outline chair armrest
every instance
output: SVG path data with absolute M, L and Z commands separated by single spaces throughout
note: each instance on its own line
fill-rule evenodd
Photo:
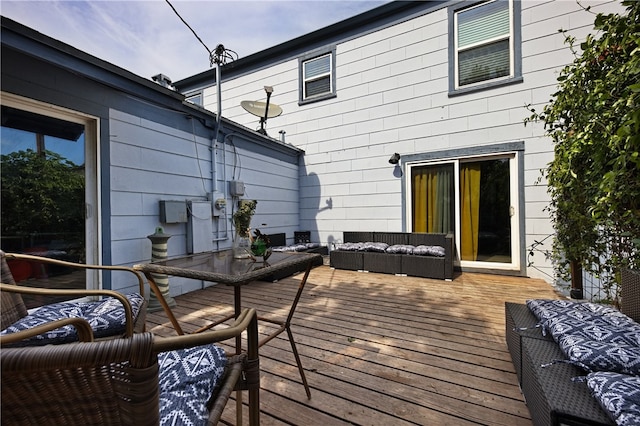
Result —
M 34 262 L 50 264 L 77 269 L 92 270 L 98 270 L 121 271 L 132 273 L 138 281 L 140 294 L 144 297 L 145 295 L 145 288 L 143 275 L 139 272 L 130 267 L 117 265 L 104 265 L 82 264 L 44 257 L 24 254 L 12 253 L 5 253 L 6 258 L 9 259 L 24 260 Z
M 74 317 L 56 320 L 49 323 L 40 325 L 29 329 L 18 332 L 0 336 L 0 346 L 8 344 L 16 343 L 22 340 L 42 334 L 49 331 L 69 325 L 73 325 L 77 329 L 79 341 L 82 342 L 91 342 L 94 340 L 93 331 L 89 323 L 85 319 Z
M 161 337 L 155 336 L 153 347 L 156 353 L 197 346 L 224 341 L 233 338 L 240 337 L 243 332 L 247 331 L 248 346 L 247 351 L 250 359 L 257 359 L 258 355 L 258 341 L 257 314 L 255 309 L 252 308 L 248 309 L 244 309 L 231 325 L 227 328 L 190 334 L 167 337 Z
M 67 297 L 72 296 L 95 296 L 112 297 L 120 301 L 124 308 L 126 321 L 126 336 L 129 337 L 133 335 L 134 326 L 133 311 L 132 307 L 128 299 L 121 293 L 111 290 L 99 290 L 77 289 L 54 289 L 30 287 L 7 284 L 0 283 L 0 291 L 4 291 L 25 294 L 45 296 L 63 296 Z

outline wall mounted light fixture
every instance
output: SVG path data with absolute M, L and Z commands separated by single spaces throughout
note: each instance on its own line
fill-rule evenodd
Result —
M 399 153 L 395 153 L 390 157 L 389 162 L 390 164 L 394 164 L 394 165 L 399 163 L 400 158 L 400 154 Z

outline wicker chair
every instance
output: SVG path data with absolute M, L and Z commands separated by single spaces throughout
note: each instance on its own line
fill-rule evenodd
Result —
M 76 339 L 71 328 L 62 329 L 58 328 L 51 335 L 35 334 L 31 329 L 32 340 L 25 340 L 24 336 L 13 336 L 14 332 L 27 328 L 34 329 L 37 325 L 49 322 L 48 314 L 44 314 L 42 310 L 39 319 L 30 317 L 21 295 L 25 294 L 41 296 L 63 296 L 67 298 L 90 297 L 113 297 L 121 303 L 114 303 L 113 299 L 91 302 L 92 305 L 81 305 L 87 309 L 100 307 L 104 309 L 109 306 L 120 309 L 120 304 L 124 307 L 124 327 L 121 319 L 117 318 L 113 320 L 116 327 L 115 331 L 106 324 L 94 310 L 93 324 L 102 323 L 102 329 L 94 331 L 98 338 L 130 337 L 135 332 L 141 332 L 145 330 L 146 312 L 146 306 L 144 280 L 141 274 L 131 268 L 120 266 L 94 265 L 81 264 L 30 255 L 6 253 L 0 250 L 0 270 L 1 274 L 0 295 L 1 302 L 0 323 L 0 330 L 4 331 L 0 339 L 3 344 L 14 343 L 18 344 L 33 345 L 54 343 L 65 343 Z M 139 285 L 140 293 L 127 296 L 115 291 L 103 290 L 38 288 L 16 285 L 7 261 L 8 259 L 32 262 L 36 264 L 45 264 L 81 270 L 98 270 L 121 271 L 133 274 Z M 72 305 L 65 304 L 61 311 L 50 314 L 64 316 L 65 308 Z M 53 331 L 45 328 L 44 331 Z
M 135 334 L 127 338 L 32 347 L 2 348 L 1 367 L 2 380 L 1 395 L 2 423 L 20 425 L 158 425 L 161 418 L 173 425 L 172 418 L 184 425 L 186 412 L 197 412 L 200 423 L 217 424 L 233 390 L 249 390 L 249 425 L 259 425 L 259 374 L 257 317 L 254 309 L 245 309 L 230 327 L 198 334 L 161 338 L 147 332 Z M 195 350 L 190 359 L 209 359 L 206 355 L 222 349 L 212 343 L 241 336 L 247 330 L 247 352 L 227 357 L 226 364 L 212 366 L 212 362 L 185 363 L 184 358 L 178 359 L 184 351 Z M 203 388 L 188 387 L 198 380 L 208 380 L 212 368 L 221 369 L 217 385 L 209 383 Z M 179 376 L 172 368 L 189 364 L 187 380 L 173 380 Z M 237 424 L 242 424 L 242 397 L 237 407 Z M 192 370 L 201 370 L 197 379 L 191 377 Z M 88 325 L 75 324 L 86 329 Z

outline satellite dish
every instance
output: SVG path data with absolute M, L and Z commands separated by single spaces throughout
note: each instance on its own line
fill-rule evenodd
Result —
M 248 112 L 252 114 L 261 118 L 273 118 L 281 115 L 283 111 L 281 107 L 275 104 L 257 101 L 241 101 L 241 106 Z
M 267 95 L 267 99 L 266 103 L 257 101 L 241 101 L 241 106 L 248 112 L 259 117 L 260 117 L 260 128 L 258 132 L 266 136 L 268 136 L 264 127 L 268 118 L 278 117 L 282 112 L 282 108 L 275 104 L 270 104 L 270 98 L 273 92 L 273 87 L 269 86 L 265 86 L 264 88 Z

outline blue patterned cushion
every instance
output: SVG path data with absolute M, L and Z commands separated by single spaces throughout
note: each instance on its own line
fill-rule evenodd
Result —
M 577 365 L 590 372 L 605 371 L 636 375 L 640 375 L 640 347 L 621 343 L 614 343 L 606 341 L 597 341 L 578 336 L 568 335 L 562 335 L 558 337 L 558 344 L 565 355 L 573 364 Z
M 160 425 L 206 425 L 208 418 L 207 404 L 214 390 L 218 385 L 225 369 L 227 360 L 224 350 L 217 345 L 211 344 L 190 348 L 161 353 L 158 356 L 159 368 L 160 402 Z
M 530 309 L 539 320 L 544 332 L 549 332 L 570 362 L 590 372 L 607 371 L 629 374 L 640 374 L 640 325 L 611 306 L 563 300 L 530 300 L 526 302 Z
M 94 302 L 64 302 L 45 305 L 19 320 L 0 333 L 0 335 L 9 334 L 28 329 L 60 319 L 76 317 L 86 319 L 92 328 L 96 338 L 119 335 L 126 331 L 126 318 L 123 306 L 116 298 L 109 298 Z M 16 343 L 11 346 L 36 346 L 48 344 L 60 344 L 78 341 L 76 327 L 69 325 Z M 136 318 L 145 299 L 139 294 L 134 293 L 126 296 L 131 304 L 134 318 Z
M 440 246 L 436 246 L 418 245 L 413 250 L 412 254 L 417 255 L 428 256 L 445 257 L 445 251 L 444 247 Z
M 612 325 L 604 319 L 596 316 L 580 319 L 578 319 L 570 315 L 558 315 L 546 322 L 545 326 L 556 340 L 560 336 L 565 335 L 569 335 L 599 342 L 606 342 L 624 344 L 640 347 L 640 324 L 632 323 L 617 325 Z
M 613 421 L 618 425 L 630 426 L 631 425 L 640 425 L 640 377 L 607 372 L 598 372 L 596 373 L 590 373 L 587 377 L 587 384 L 595 398 L 597 399 L 602 407 L 610 416 Z
M 554 300 L 535 299 L 525 302 L 531 311 L 539 320 L 544 332 L 550 331 L 549 326 L 554 322 L 563 321 L 570 317 L 577 322 L 584 324 L 591 321 L 596 321 L 601 324 L 607 324 L 617 327 L 637 326 L 638 324 L 628 317 L 611 306 L 591 303 L 578 302 L 566 300 Z

